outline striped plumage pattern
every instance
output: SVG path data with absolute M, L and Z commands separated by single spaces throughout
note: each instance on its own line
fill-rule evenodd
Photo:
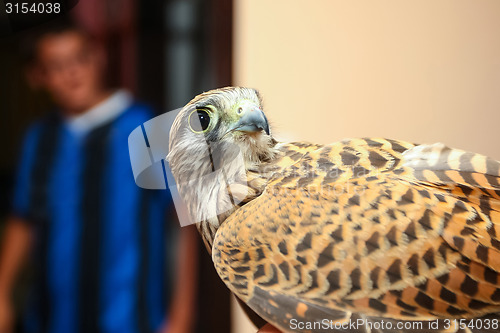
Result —
M 285 159 L 297 160 L 269 181 L 263 194 L 235 212 L 219 229 L 215 242 L 213 259 L 219 274 L 235 294 L 267 313 L 271 321 L 286 329 L 289 318 L 327 317 L 328 310 L 334 310 L 337 317 L 342 318 L 352 312 L 372 316 L 411 320 L 443 318 L 472 318 L 500 311 L 500 243 L 497 237 L 500 233 L 499 196 L 499 163 L 483 156 L 448 148 L 442 145 L 417 146 L 404 142 L 381 139 L 356 139 L 323 146 L 294 143 L 283 146 Z M 273 300 L 273 294 L 286 298 L 287 308 Z M 308 314 L 307 310 L 319 311 L 319 315 Z
M 261 316 L 284 331 L 323 332 L 321 327 L 291 330 L 290 320 L 319 321 L 325 319 L 341 322 L 362 318 L 368 321 L 432 321 L 440 318 L 439 329 L 449 332 L 464 331 L 498 331 L 498 326 L 484 325 L 481 329 L 447 326 L 444 319 L 477 318 L 499 323 L 496 313 L 500 312 L 500 163 L 481 155 L 449 148 L 441 144 L 424 145 L 379 138 L 350 139 L 327 145 L 303 143 L 279 143 L 272 147 L 276 152 L 274 158 L 248 168 L 247 177 L 249 186 L 247 199 L 221 222 L 213 240 L 212 255 L 217 272 L 231 290 Z M 374 329 L 357 327 L 358 331 L 374 331 Z

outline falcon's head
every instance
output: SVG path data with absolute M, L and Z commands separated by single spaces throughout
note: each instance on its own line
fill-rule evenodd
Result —
M 238 181 L 244 172 L 259 163 L 273 158 L 276 141 L 271 137 L 268 121 L 262 110 L 262 101 L 257 91 L 249 88 L 235 87 L 228 87 L 206 92 L 197 96 L 186 105 L 177 116 L 172 126 L 170 137 L 169 153 L 167 158 L 183 199 L 190 207 L 190 213 L 198 222 L 206 218 L 204 211 L 211 209 L 198 201 L 214 199 L 208 204 L 219 205 L 216 186 L 226 186 Z M 225 179 L 196 181 L 223 168 Z M 231 164 L 237 154 L 243 157 L 244 168 L 238 167 L 233 168 Z M 187 182 L 191 186 L 182 188 Z
M 211 164 L 213 156 L 207 159 L 207 154 L 213 155 L 217 153 L 217 149 L 223 149 L 232 146 L 239 148 L 244 157 L 246 164 L 257 163 L 272 156 L 275 142 L 271 136 L 268 121 L 262 110 L 262 101 L 258 92 L 254 89 L 239 87 L 227 87 L 206 92 L 197 96 L 183 107 L 173 123 L 170 135 L 170 142 L 168 160 L 174 172 L 182 179 L 182 173 L 192 172 L 196 176 L 201 176 L 213 171 L 213 165 L 199 165 L 195 162 L 203 164 Z M 192 179 L 193 174 L 188 177 Z

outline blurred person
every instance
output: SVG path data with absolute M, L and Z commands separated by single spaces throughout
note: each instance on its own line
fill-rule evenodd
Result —
M 165 254 L 166 250 L 164 237 L 165 215 L 171 201 L 168 192 L 143 190 L 135 184 L 129 160 L 127 140 L 131 131 L 154 116 L 148 108 L 136 102 L 130 94 L 123 90 L 112 91 L 103 86 L 104 55 L 86 32 L 71 24 L 52 25 L 36 39 L 29 81 L 49 92 L 57 110 L 29 128 L 23 145 L 13 199 L 12 215 L 7 222 L 0 258 L 0 333 L 13 333 L 14 313 L 11 300 L 14 285 L 23 263 L 32 252 L 36 271 L 33 288 L 23 322 L 25 332 L 72 333 L 93 333 L 190 332 L 195 291 L 195 235 L 192 229 L 183 228 L 179 241 L 181 250 L 171 313 L 167 321 L 164 286 Z

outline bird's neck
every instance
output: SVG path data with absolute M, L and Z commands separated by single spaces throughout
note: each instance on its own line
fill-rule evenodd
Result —
M 191 218 L 196 225 L 204 241 L 207 248 L 210 252 L 218 229 L 234 211 L 255 198 L 261 194 L 268 180 L 269 173 L 263 172 L 261 166 L 274 160 L 274 153 L 262 160 L 255 159 L 248 159 L 244 152 L 236 157 L 217 164 L 217 160 L 212 162 L 218 166 L 211 172 L 193 180 L 186 184 L 178 184 L 179 191 L 188 208 Z
M 272 162 L 276 156 L 275 141 L 270 137 L 261 141 L 262 145 L 257 147 L 254 141 L 252 145 L 219 143 L 208 145 L 208 155 L 206 151 L 191 155 L 188 160 L 179 152 L 173 152 L 168 158 L 175 162 L 170 165 L 178 166 L 179 170 L 172 168 L 172 172 L 176 180 L 179 192 L 186 206 L 192 221 L 191 222 L 196 224 L 209 251 L 211 250 L 217 230 L 235 210 L 260 195 L 268 179 L 268 174 L 262 173 L 260 167 L 265 164 Z M 175 163 L 179 159 L 183 159 L 183 163 Z M 197 170 L 203 170 L 203 173 L 196 173 Z

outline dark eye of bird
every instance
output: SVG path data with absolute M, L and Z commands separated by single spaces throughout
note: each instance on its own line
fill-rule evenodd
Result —
M 191 113 L 189 121 L 191 127 L 193 131 L 198 132 L 202 132 L 206 131 L 210 124 L 211 119 L 210 116 L 208 112 L 204 110 L 196 110 L 195 112 Z

